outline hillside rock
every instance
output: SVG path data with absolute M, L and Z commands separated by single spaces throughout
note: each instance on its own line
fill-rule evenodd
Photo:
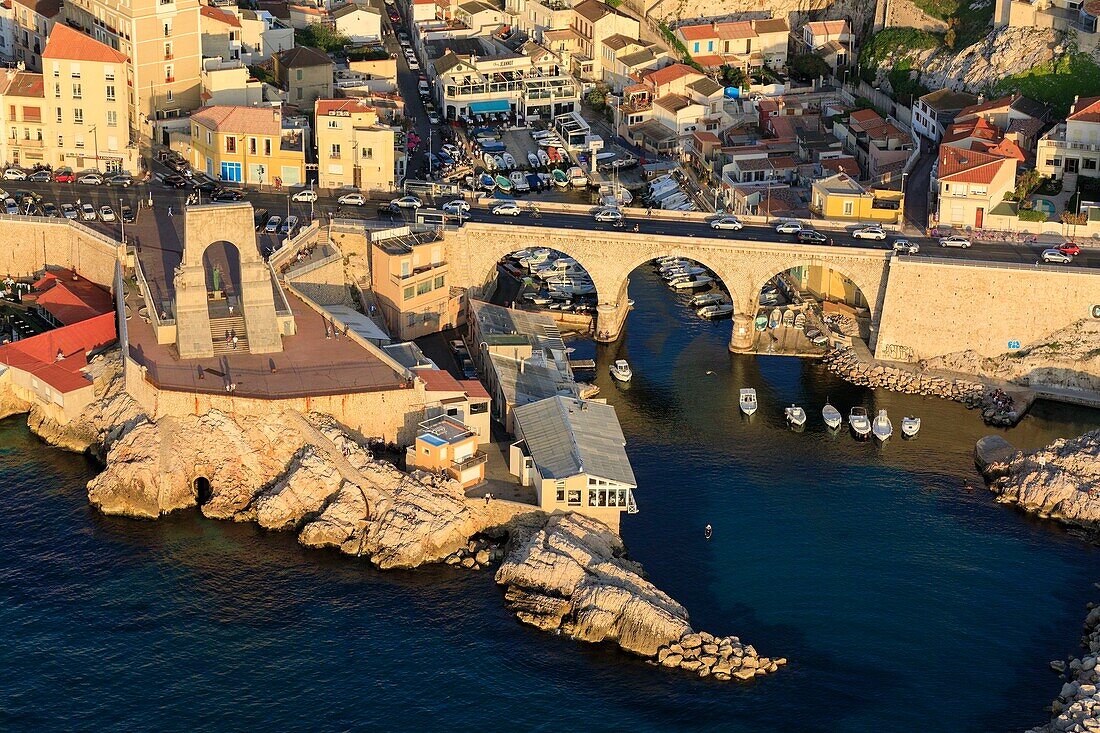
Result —
M 345 483 L 336 467 L 312 446 L 306 446 L 299 455 L 294 458 L 290 467 L 270 488 L 261 492 L 254 501 L 254 510 L 257 523 L 268 529 L 278 530 L 294 528 L 305 519 L 320 511 L 330 497 L 336 494 Z
M 1100 607 L 1089 604 L 1090 608 L 1085 621 L 1085 633 L 1081 641 L 1086 652 L 1079 657 L 1070 657 L 1068 663 L 1057 660 L 1057 668 L 1068 671 L 1068 681 L 1063 684 L 1059 697 L 1051 704 L 1052 717 L 1049 723 L 1032 729 L 1027 733 L 1060 733 L 1064 731 L 1078 731 L 1083 732 L 1100 730 Z

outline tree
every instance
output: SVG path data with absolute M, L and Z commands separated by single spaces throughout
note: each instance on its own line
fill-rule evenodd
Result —
M 339 51 L 350 42 L 348 38 L 340 34 L 334 29 L 314 22 L 306 28 L 295 30 L 295 41 L 296 45 L 308 46 L 326 53 Z
M 793 57 L 788 60 L 788 68 L 790 69 L 791 75 L 800 80 L 807 81 L 823 76 L 827 76 L 831 74 L 831 69 L 824 59 L 816 55 L 810 54 L 804 54 Z
M 1020 202 L 1025 202 L 1030 196 L 1039 186 L 1042 182 L 1042 176 L 1036 169 L 1029 169 L 1020 175 L 1017 181 L 1015 193 L 1015 199 Z
M 746 79 L 744 71 L 740 68 L 734 67 L 728 65 L 724 65 L 720 68 L 719 79 L 724 86 L 731 87 L 742 87 Z

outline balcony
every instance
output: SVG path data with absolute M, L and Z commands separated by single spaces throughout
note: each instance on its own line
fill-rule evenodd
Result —
M 165 83 L 173 83 L 175 82 L 175 78 L 174 76 L 170 76 L 165 78 Z
M 428 273 L 443 267 L 447 264 L 445 261 L 435 263 L 414 268 L 410 273 L 405 274 L 391 273 L 391 282 L 396 285 L 400 285 L 407 284 L 414 280 L 421 275 Z
M 487 453 L 478 451 L 466 459 L 460 462 L 453 463 L 449 470 L 455 478 L 459 478 L 461 473 L 467 470 L 478 466 L 487 462 Z
M 165 53 L 164 56 L 164 60 L 169 61 L 174 59 L 174 54 L 170 53 Z

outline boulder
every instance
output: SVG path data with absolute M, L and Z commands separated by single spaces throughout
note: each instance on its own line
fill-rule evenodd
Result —
M 662 666 L 672 668 L 679 667 L 683 661 L 683 656 L 676 654 L 669 654 L 660 662 Z
M 292 462 L 288 470 L 269 488 L 260 493 L 254 501 L 254 510 L 257 523 L 268 529 L 277 530 L 293 528 L 305 519 L 319 512 L 327 502 L 342 486 L 344 482 L 339 472 L 332 463 L 313 446 L 307 446 Z
M 680 664 L 680 668 L 690 672 L 697 671 L 703 667 L 703 663 L 696 659 L 685 659 Z

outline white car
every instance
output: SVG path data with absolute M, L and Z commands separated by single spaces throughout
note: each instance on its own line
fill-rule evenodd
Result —
M 102 185 L 104 182 L 104 178 L 101 174 L 95 173 L 89 173 L 80 176 L 77 180 L 77 183 L 89 185 Z
M 403 209 L 415 209 L 419 208 L 423 205 L 421 200 L 418 197 L 410 195 L 394 199 L 390 203 L 390 208 Z
M 100 219 L 104 222 L 112 222 L 116 221 L 116 215 L 111 206 L 107 205 L 100 206 L 99 213 Z
M 447 203 L 442 206 L 442 211 L 448 214 L 460 217 L 466 215 L 470 212 L 471 208 L 469 203 L 463 200 L 454 200 Z
M 338 199 L 338 204 L 342 205 L 363 206 L 366 202 L 366 197 L 359 193 L 349 193 L 342 196 Z
M 775 226 L 775 231 L 779 233 L 796 234 L 802 231 L 803 227 L 799 222 L 787 221 L 789 222 L 781 222 Z
M 1072 262 L 1072 256 L 1058 249 L 1047 249 L 1042 252 L 1041 258 L 1044 263 L 1053 263 L 1068 264 Z
M 743 224 L 736 217 L 730 216 L 725 216 L 711 221 L 710 224 L 711 228 L 717 230 L 740 230 L 743 228 Z
M 869 226 L 857 230 L 852 234 L 855 238 L 860 239 L 885 240 L 887 236 L 886 232 L 882 228 L 875 226 Z
M 80 208 L 81 212 L 81 219 L 85 221 L 95 221 L 97 218 L 97 214 L 94 206 L 89 203 L 83 203 Z
M 21 181 L 26 180 L 27 176 L 26 172 L 18 168 L 9 168 L 4 171 L 3 176 L 3 180 L 12 180 Z
M 521 212 L 520 206 L 513 202 L 507 202 L 498 205 L 492 208 L 491 212 L 493 215 L 508 216 L 519 216 Z
M 940 247 L 950 247 L 969 248 L 972 244 L 969 240 L 961 236 L 955 235 L 941 238 L 939 240 Z
M 318 198 L 316 191 L 309 189 L 305 189 L 296 193 L 292 196 L 292 200 L 296 202 L 316 202 Z
M 898 254 L 917 254 L 919 251 L 919 245 L 906 239 L 897 239 L 892 244 L 893 251 Z
M 596 212 L 595 217 L 595 221 L 600 222 L 607 222 L 614 223 L 622 220 L 623 218 L 622 212 L 617 209 L 611 208 L 605 208 Z

